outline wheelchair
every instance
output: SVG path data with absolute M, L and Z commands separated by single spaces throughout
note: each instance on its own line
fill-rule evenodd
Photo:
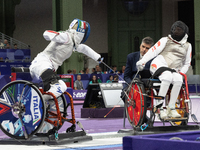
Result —
M 34 135 L 40 134 L 55 135 L 55 139 L 58 138 L 58 131 L 66 121 L 72 124 L 65 132 L 75 132 L 76 122 L 74 112 L 73 99 L 71 95 L 67 92 L 63 93 L 60 97 L 56 98 L 54 94 L 49 92 L 45 92 L 41 89 L 31 82 L 23 80 L 17 80 L 9 83 L 2 88 L 0 92 L 0 129 L 7 135 L 12 138 L 19 139 L 25 139 L 25 140 L 29 139 Z M 71 112 L 72 118 L 66 118 L 67 114 L 67 106 L 66 102 L 65 95 L 70 98 Z M 47 105 L 43 98 L 42 94 L 47 94 L 53 97 L 53 98 L 49 100 L 49 104 Z
M 188 122 L 191 102 L 189 98 L 189 95 L 187 81 L 187 77 L 184 73 L 180 73 L 184 78 L 185 82 L 183 83 L 178 97 L 176 101 L 176 105 L 175 108 L 177 112 L 181 115 L 181 118 L 172 118 L 160 119 L 159 114 L 159 108 L 155 107 L 154 105 L 155 99 L 161 99 L 161 97 L 157 96 L 160 86 L 160 80 L 153 77 L 146 79 L 141 79 L 137 78 L 132 81 L 129 87 L 126 92 L 125 105 L 125 109 L 127 118 L 130 124 L 133 128 L 139 128 L 143 131 L 147 126 L 152 128 L 155 120 L 156 114 L 163 123 L 165 126 L 165 122 L 169 122 L 170 124 L 174 126 L 187 125 Z M 170 87 L 166 95 L 165 100 L 165 105 L 164 109 L 166 109 L 170 98 L 171 87 Z M 146 118 L 146 113 L 148 109 L 150 112 L 150 116 L 148 120 L 148 122 Z M 143 127 L 145 121 L 146 123 L 145 127 Z

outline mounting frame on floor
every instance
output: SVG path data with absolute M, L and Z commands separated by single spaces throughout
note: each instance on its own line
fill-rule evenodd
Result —
M 186 131 L 191 130 L 189 131 L 196 130 L 200 130 L 200 126 L 196 125 L 185 125 L 183 126 L 160 126 L 148 127 L 144 130 L 142 131 L 140 127 L 139 127 L 132 129 L 121 129 L 117 132 L 120 133 L 125 133 L 129 132 L 130 133 L 131 131 L 132 135 L 138 135 L 153 134 L 164 133 L 169 132 L 167 133 L 172 132 L 177 132 Z
M 78 132 L 63 133 L 59 133 L 58 135 L 58 139 L 55 138 L 55 135 L 49 135 L 41 133 L 35 135 L 29 139 L 28 140 L 14 139 L 10 138 L 6 139 L 2 139 L 0 140 L 0 144 L 8 145 L 6 144 L 13 145 L 47 145 L 58 145 L 70 143 L 77 143 L 83 141 L 87 141 L 92 140 L 92 136 L 87 136 L 85 131 L 76 131 Z

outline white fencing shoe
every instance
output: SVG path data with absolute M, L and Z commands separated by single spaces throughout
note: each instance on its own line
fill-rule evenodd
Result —
M 164 119 L 167 118 L 167 113 L 162 109 L 160 109 L 160 119 Z
M 176 118 L 180 118 L 182 116 L 175 110 L 177 109 L 170 109 L 168 106 L 167 111 L 167 116 L 170 117 Z

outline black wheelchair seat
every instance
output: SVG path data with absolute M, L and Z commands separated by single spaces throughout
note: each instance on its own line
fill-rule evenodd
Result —
M 155 88 L 160 87 L 160 85 L 161 81 L 158 79 L 144 78 L 142 78 L 141 81 L 143 84 L 145 88 L 153 88 L 151 87 Z

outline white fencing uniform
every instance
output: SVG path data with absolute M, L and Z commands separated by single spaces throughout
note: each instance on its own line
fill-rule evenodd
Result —
M 187 26 L 184 22 L 180 21 L 175 21 L 171 27 L 170 34 L 168 37 L 161 38 L 153 47 L 149 49 L 149 51 L 145 54 L 141 60 L 136 63 L 138 70 L 142 70 L 147 62 L 155 57 L 157 57 L 152 61 L 151 65 L 150 70 L 152 74 L 159 68 L 162 67 L 167 67 L 176 70 L 176 72 L 166 71 L 163 72 L 159 77 L 160 81 L 161 79 L 161 84 L 160 89 L 158 95 L 164 97 L 165 97 L 169 88 L 170 84 L 173 84 L 172 91 L 171 89 L 170 101 L 167 108 L 167 113 L 163 111 L 165 110 L 161 107 L 160 112 L 160 118 L 163 119 L 167 117 L 181 117 L 181 116 L 175 109 L 175 104 L 181 88 L 183 80 L 181 75 L 178 73 L 181 72 L 185 74 L 189 68 L 191 60 L 192 49 L 191 44 L 187 42 L 187 41 L 189 30 Z M 157 107 L 162 106 L 163 100 L 157 100 Z
M 174 109 L 176 100 L 179 94 L 180 89 L 182 85 L 183 79 L 183 78 L 178 72 L 186 73 L 190 65 L 191 59 L 192 48 L 190 43 L 187 42 L 187 38 L 188 36 L 186 33 L 182 40 L 178 42 L 178 41 L 173 40 L 171 36 L 166 37 L 162 38 L 152 47 L 149 50 L 138 63 L 139 64 L 144 64 L 155 57 L 151 64 L 150 71 L 153 75 L 158 68 L 163 67 L 169 67 L 169 68 L 177 70 L 177 72 L 164 71 L 159 77 L 161 81 L 161 86 L 158 95 L 161 96 L 165 97 L 167 92 L 170 85 L 170 84 L 174 84 L 171 92 L 170 101 L 168 106 L 172 109 Z M 161 104 L 164 101 L 159 99 L 157 105 Z
M 80 44 L 80 43 L 82 39 L 79 38 L 76 30 L 72 29 L 70 29 L 63 32 L 59 32 L 49 31 L 50 30 L 45 31 L 43 35 L 46 40 L 51 41 L 49 45 L 45 48 L 43 52 L 39 53 L 34 59 L 31 64 L 30 69 L 30 71 L 32 78 L 39 79 L 41 75 L 45 70 L 50 69 L 54 71 L 55 71 L 59 68 L 58 67 L 62 65 L 65 60 L 69 58 L 72 54 L 73 50 L 84 54 L 90 57 L 96 61 L 101 57 L 101 56 L 89 47 L 84 44 Z M 58 84 L 61 88 L 62 92 L 66 91 L 67 87 L 66 86 L 62 80 L 60 80 Z M 59 86 L 57 85 L 51 85 L 51 87 L 52 87 L 48 92 L 56 91 L 52 86 Z M 56 96 L 59 96 L 63 93 L 59 93 L 53 92 Z M 78 40 L 75 42 L 73 41 Z

